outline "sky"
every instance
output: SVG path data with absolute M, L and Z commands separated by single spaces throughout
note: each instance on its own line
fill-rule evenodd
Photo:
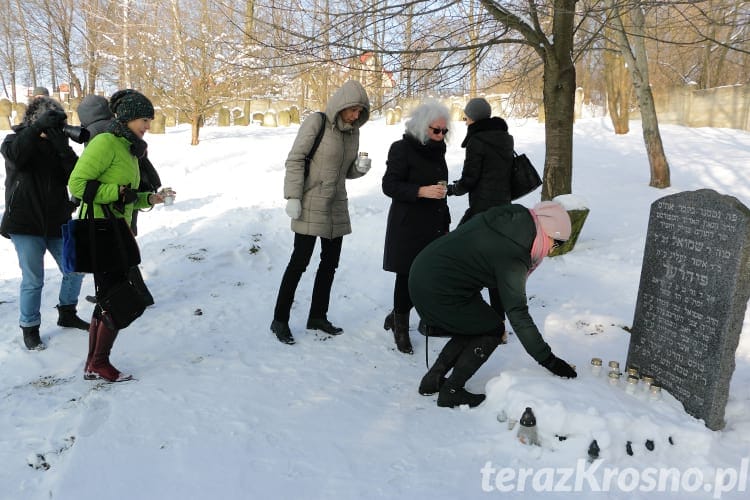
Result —
M 115 366 L 136 376 L 134 381 L 116 384 L 82 380 L 88 334 L 56 326 L 56 305 L 60 274 L 49 257 L 43 291 L 41 336 L 48 348 L 40 353 L 25 350 L 18 324 L 19 267 L 9 239 L 0 242 L 0 499 L 340 499 L 559 498 L 747 498 L 750 481 L 750 339 L 745 315 L 722 431 L 710 431 L 667 392 L 656 402 L 639 389 L 632 395 L 589 370 L 592 356 L 625 364 L 638 289 L 650 207 L 657 198 L 707 187 L 750 204 L 750 134 L 744 131 L 661 125 L 673 185 L 666 189 L 649 188 L 649 169 L 638 120 L 627 135 L 615 135 L 606 117 L 580 119 L 575 126 L 572 202 L 591 210 L 573 252 L 545 260 L 528 280 L 529 311 L 556 355 L 578 366 L 576 380 L 558 379 L 532 360 L 513 334 L 467 384 L 468 391 L 487 393 L 486 402 L 475 408 L 437 408 L 436 397 L 418 395 L 419 381 L 446 339 L 425 339 L 416 332 L 418 315 L 411 312 L 413 356 L 396 351 L 392 334 L 383 330 L 383 319 L 390 310 L 395 275 L 381 270 L 388 201 L 380 187 L 389 145 L 403 134 L 403 123 L 387 127 L 383 118 L 374 118 L 361 129 L 361 151 L 368 152 L 374 166 L 364 178 L 347 181 L 353 232 L 345 237 L 328 317 L 345 332 L 337 338 L 305 329 L 318 250 L 300 283 L 289 323 L 297 344 L 280 344 L 269 330 L 278 285 L 290 255 L 293 237 L 283 198 L 284 161 L 299 127 L 204 127 L 199 146 L 190 146 L 189 126 L 170 127 L 164 135 L 148 134 L 149 155 L 165 184 L 178 192 L 174 205 L 157 207 L 138 218 L 142 271 L 157 303 L 119 336 L 110 358 Z M 517 148 L 541 168 L 544 158 L 544 126 L 534 120 L 508 120 Z M 451 182 L 461 175 L 465 124 L 452 122 L 447 158 Z M 507 420 L 518 420 L 527 406 L 536 416 L 539 447 L 521 443 Z M 94 307 L 82 299 L 93 292 L 93 279 L 86 276 L 78 308 L 87 321 Z M 454 228 L 469 203 L 466 196 L 448 199 Z M 538 190 L 517 201 L 530 208 L 541 198 Z M 590 461 L 588 449 L 596 439 L 600 458 Z

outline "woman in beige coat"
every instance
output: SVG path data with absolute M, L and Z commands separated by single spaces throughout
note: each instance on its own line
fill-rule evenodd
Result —
M 332 335 L 344 333 L 342 329 L 333 325 L 327 318 L 331 287 L 338 264 L 344 235 L 351 233 L 345 180 L 364 176 L 370 165 L 358 166 L 359 129 L 369 118 L 369 99 L 362 85 L 356 81 L 347 81 L 328 101 L 324 118 L 318 113 L 311 114 L 302 124 L 286 161 L 286 173 L 284 183 L 284 196 L 287 201 L 286 211 L 291 219 L 291 228 L 294 233 L 294 248 L 279 289 L 271 329 L 282 343 L 293 344 L 294 340 L 288 324 L 291 308 L 298 283 L 309 263 L 318 237 L 321 242 L 321 257 L 314 284 L 306 329 L 320 330 Z M 305 170 L 305 159 L 312 149 L 322 126 L 320 143 L 310 161 L 309 172 Z

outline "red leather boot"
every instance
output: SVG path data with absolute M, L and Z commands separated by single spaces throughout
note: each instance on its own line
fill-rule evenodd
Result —
M 120 382 L 133 379 L 132 375 L 122 373 L 111 365 L 109 358 L 110 352 L 119 330 L 109 329 L 101 319 L 98 323 L 96 333 L 96 341 L 93 353 L 86 376 L 89 380 L 103 379 L 112 382 Z

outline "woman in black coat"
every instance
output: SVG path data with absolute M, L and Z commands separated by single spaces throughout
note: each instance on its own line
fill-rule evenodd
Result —
M 448 195 L 463 195 L 469 193 L 469 206 L 458 225 L 467 221 L 473 216 L 496 206 L 511 204 L 510 180 L 513 166 L 514 139 L 508 132 L 507 122 L 499 117 L 491 117 L 491 106 L 484 98 L 472 98 L 463 109 L 467 126 L 467 134 L 461 145 L 466 151 L 461 178 L 448 186 Z M 504 319 L 504 309 L 497 288 L 488 289 L 491 307 Z
M 393 143 L 388 153 L 387 168 L 382 181 L 383 192 L 392 199 L 387 222 L 383 266 L 384 270 L 396 273 L 394 292 L 393 309 L 385 319 L 384 329 L 393 329 L 395 342 L 399 351 L 409 354 L 413 353 L 409 335 L 409 314 L 413 306 L 408 290 L 408 275 L 413 260 L 426 245 L 449 231 L 450 215 L 446 200 L 448 171 L 445 160 L 447 128 L 450 117 L 449 109 L 436 102 L 426 102 L 417 107 L 406 124 L 406 132 L 402 139 Z

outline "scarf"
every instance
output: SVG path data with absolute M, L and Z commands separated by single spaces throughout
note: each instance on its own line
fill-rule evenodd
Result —
M 531 250 L 531 267 L 527 275 L 530 275 L 541 263 L 544 257 L 547 256 L 552 246 L 550 239 L 544 231 L 536 214 L 533 209 L 529 209 L 536 227 L 536 235 Z
M 139 159 L 145 156 L 147 149 L 147 143 L 135 135 L 131 129 L 125 124 L 117 120 L 112 120 L 109 127 L 108 131 L 114 135 L 119 137 L 123 137 L 131 143 L 130 149 L 130 153 L 134 156 Z

